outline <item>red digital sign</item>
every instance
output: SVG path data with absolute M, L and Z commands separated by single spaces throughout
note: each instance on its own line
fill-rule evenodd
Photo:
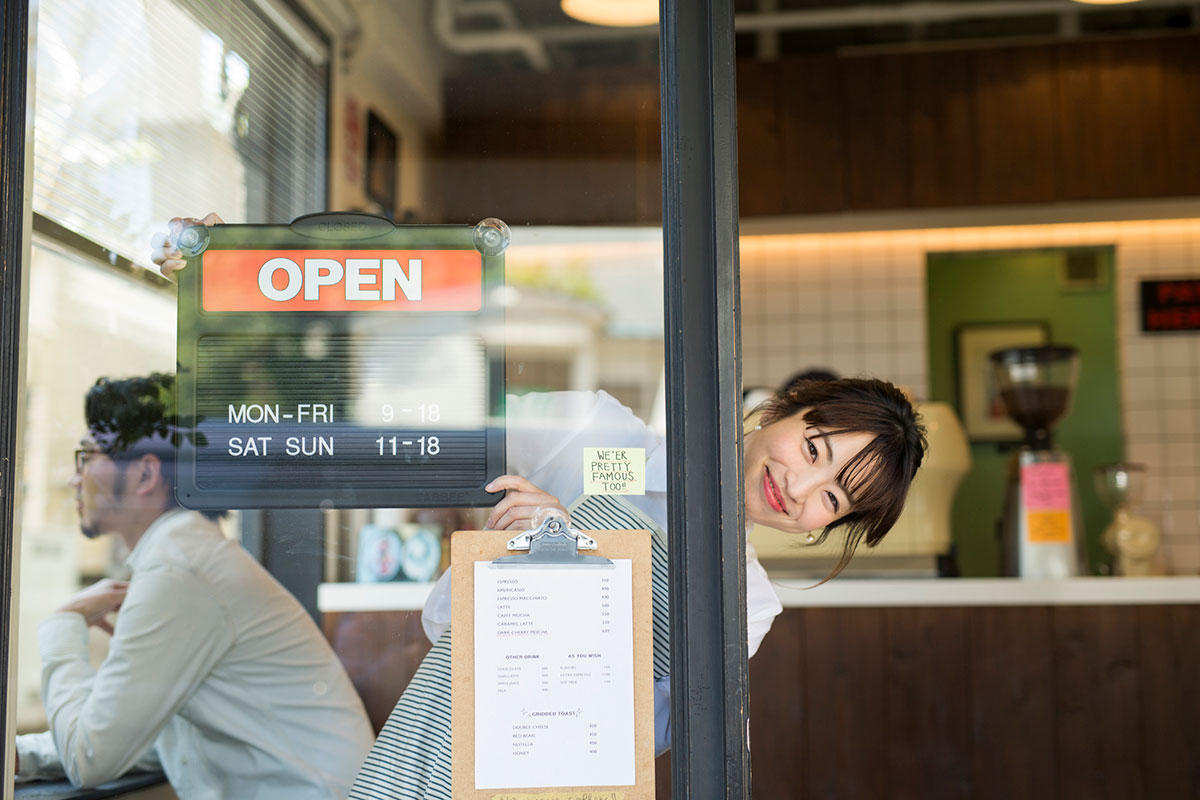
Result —
M 1200 278 L 1183 278 L 1167 280 L 1149 280 L 1141 282 L 1141 309 L 1142 331 L 1147 332 L 1200 331 Z

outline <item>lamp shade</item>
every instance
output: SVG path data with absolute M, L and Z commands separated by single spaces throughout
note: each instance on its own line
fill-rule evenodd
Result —
M 597 25 L 620 27 L 633 27 L 657 24 L 659 5 L 658 0 L 562 0 L 561 7 L 565 14 L 581 21 Z

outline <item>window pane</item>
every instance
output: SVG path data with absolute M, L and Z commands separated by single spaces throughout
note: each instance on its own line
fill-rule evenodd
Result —
M 34 129 L 34 211 L 121 255 L 145 265 L 147 245 L 164 220 L 189 207 L 221 208 L 228 218 L 259 222 L 287 219 L 325 207 L 325 51 L 304 40 L 304 50 L 280 36 L 250 3 L 214 4 L 190 0 L 121 0 L 103 5 L 76 0 L 53 0 L 38 4 Z
M 241 787 L 295 782 L 293 797 L 345 796 L 388 717 L 410 735 L 445 737 L 444 701 L 404 692 L 445 624 L 435 583 L 447 568 L 449 534 L 485 527 L 497 498 L 483 488 L 501 474 L 520 475 L 587 527 L 651 527 L 656 537 L 656 679 L 666 676 L 663 300 L 657 29 L 652 24 L 618 33 L 566 17 L 557 2 L 477 5 L 309 0 L 121 0 L 110 4 L 41 0 L 36 9 L 37 52 L 32 80 L 34 161 L 23 473 L 18 718 L 22 735 L 53 727 L 53 741 L 21 739 L 22 771 L 52 776 L 59 761 L 76 783 L 102 781 L 137 766 L 162 768 L 182 798 L 201 785 L 231 798 Z M 511 236 L 500 271 L 475 286 L 478 307 L 422 312 L 439 283 L 435 254 L 457 249 L 483 263 L 470 237 L 476 223 L 500 219 Z M 160 277 L 150 249 L 174 217 L 203 217 L 213 211 L 222 218 L 174 284 Z M 430 474 L 462 462 L 481 471 L 462 498 L 410 490 L 378 467 L 380 459 L 411 462 Z M 299 217 L 320 212 L 374 215 L 398 241 L 369 258 L 370 241 L 288 227 Z M 250 281 L 209 303 L 223 256 L 274 249 L 287 264 L 262 274 L 267 256 L 228 273 Z M 587 447 L 626 451 L 634 477 L 589 482 Z M 499 432 L 498 462 L 477 462 L 455 439 L 469 424 Z M 367 763 L 427 774 L 446 760 L 384 747 Z M 277 309 L 291 280 L 297 304 L 336 298 L 336 310 Z M 497 528 L 527 529 L 534 508 L 522 502 Z M 378 303 L 411 303 L 416 313 L 356 307 L 374 291 Z M 427 677 L 444 690 L 449 673 L 433 651 Z M 229 492 L 240 501 L 210 508 L 204 492 Z M 102 596 L 79 594 L 103 579 L 122 582 Z M 361 782 L 354 796 L 388 796 Z

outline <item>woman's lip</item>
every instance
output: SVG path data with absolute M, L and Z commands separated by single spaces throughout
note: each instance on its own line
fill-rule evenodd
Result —
M 781 494 L 777 486 L 771 477 L 768 470 L 764 470 L 764 494 L 769 506 L 774 510 L 781 513 L 786 513 L 786 508 L 783 504 Z

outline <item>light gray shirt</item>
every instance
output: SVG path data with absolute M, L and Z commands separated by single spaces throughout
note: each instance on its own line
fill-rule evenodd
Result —
M 43 700 L 51 732 L 16 738 L 22 778 L 66 776 L 77 786 L 93 786 L 116 778 L 134 766 L 149 767 L 158 762 L 181 800 L 228 798 L 302 800 L 345 797 L 374 739 L 363 705 L 331 647 L 299 603 L 236 542 L 225 539 L 216 525 L 197 513 L 177 509 L 162 516 L 147 529 L 127 559 L 133 575 L 105 660 L 97 671 L 89 665 L 86 620 L 77 613 L 54 614 L 39 626 Z

